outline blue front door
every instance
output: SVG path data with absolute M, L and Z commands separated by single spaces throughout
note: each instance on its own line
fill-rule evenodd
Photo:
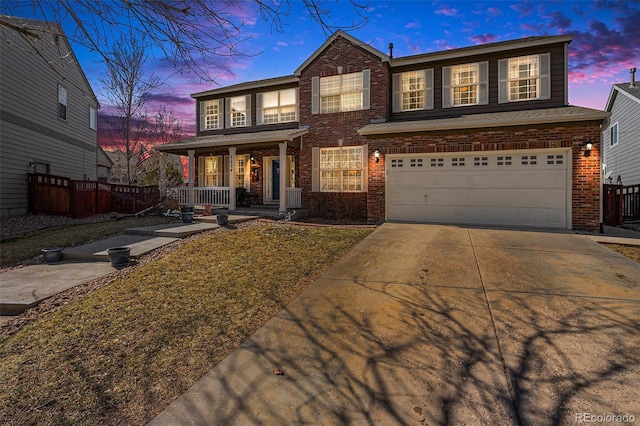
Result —
M 272 199 L 274 201 L 280 200 L 280 165 L 279 160 L 272 160 L 272 183 L 273 187 L 272 194 L 273 194 Z

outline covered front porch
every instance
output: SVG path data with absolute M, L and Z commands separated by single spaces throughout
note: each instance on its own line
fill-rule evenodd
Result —
M 212 208 L 225 208 L 235 212 L 239 209 L 263 206 L 271 209 L 275 207 L 282 213 L 302 207 L 302 189 L 296 185 L 299 180 L 298 171 L 299 151 L 303 136 L 308 133 L 307 129 L 289 129 L 248 133 L 202 136 L 175 143 L 154 147 L 161 154 L 160 167 L 160 191 L 168 197 L 175 199 L 181 207 L 206 206 Z M 177 154 L 188 157 L 188 185 L 167 188 L 164 177 L 165 153 Z

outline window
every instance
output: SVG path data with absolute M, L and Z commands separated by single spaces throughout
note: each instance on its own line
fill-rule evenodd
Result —
M 452 67 L 452 78 L 453 100 L 453 105 L 472 105 L 477 103 L 478 99 L 478 64 L 466 64 Z
M 248 112 L 249 112 L 247 98 L 246 96 L 240 96 L 228 99 L 230 107 L 230 127 L 240 127 L 247 126 L 249 121 L 247 118 Z
M 235 169 L 234 169 L 236 176 L 236 187 L 241 187 L 250 190 L 249 177 L 249 155 L 237 155 L 235 162 Z
M 447 108 L 457 106 L 480 105 L 488 104 L 488 62 L 484 62 L 464 64 L 452 66 L 443 67 L 443 108 Z
M 320 190 L 323 192 L 358 192 L 363 191 L 363 146 L 352 147 L 324 148 L 320 149 Z
M 211 100 L 200 102 L 200 129 L 205 130 L 222 129 L 221 108 L 221 104 L 220 99 L 214 99 L 216 100 Z
M 499 96 L 499 103 L 514 102 L 550 98 L 550 53 L 546 53 L 498 60 Z
M 89 108 L 89 125 L 90 129 L 95 130 L 96 130 L 97 126 L 97 109 L 91 106 Z
M 610 128 L 610 146 L 613 146 L 618 144 L 618 123 L 614 123 Z
M 67 89 L 59 84 L 58 86 L 58 117 L 64 120 L 68 119 L 67 118 Z
M 538 91 L 539 83 L 539 62 L 538 55 L 532 55 L 516 58 L 510 58 L 508 64 L 509 96 L 509 100 L 513 101 L 535 99 L 539 97 Z
M 221 186 L 222 184 L 223 164 L 221 156 L 208 156 L 204 157 L 199 157 L 199 186 L 214 187 Z
M 320 113 L 326 113 L 352 111 L 363 109 L 363 72 L 353 73 L 320 78 Z
M 405 111 L 423 109 L 424 105 L 424 88 L 425 84 L 424 79 L 424 73 L 415 71 L 402 74 L 401 90 L 402 92 L 402 110 Z
M 257 116 L 258 124 L 265 124 L 291 122 L 297 121 L 297 89 L 288 89 L 263 93 L 258 94 L 257 101 Z

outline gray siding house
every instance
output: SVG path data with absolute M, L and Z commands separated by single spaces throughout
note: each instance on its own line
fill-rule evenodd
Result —
M 61 28 L 58 24 L 0 15 L 0 58 L 0 216 L 5 217 L 26 214 L 28 205 L 28 173 L 46 173 L 78 180 L 97 180 L 99 150 L 97 142 L 97 111 L 100 105 Z
M 640 184 L 640 86 L 635 80 L 635 68 L 631 69 L 631 82 L 613 85 L 606 106 L 606 111 L 611 113 L 609 120 L 603 127 L 602 140 L 604 150 L 603 160 L 605 177 L 613 183 L 619 182 L 626 186 Z

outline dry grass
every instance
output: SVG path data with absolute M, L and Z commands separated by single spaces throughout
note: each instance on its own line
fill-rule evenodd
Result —
M 91 223 L 76 225 L 57 226 L 31 232 L 14 237 L 3 239 L 0 243 L 0 266 L 11 265 L 39 255 L 42 248 L 51 247 L 67 247 L 77 245 L 98 239 L 121 233 L 127 228 L 147 226 L 175 221 L 175 218 L 149 216 L 147 217 L 133 217 L 105 222 Z
M 0 424 L 145 424 L 225 357 L 359 241 L 370 233 L 372 229 L 286 226 L 266 226 L 214 231 L 176 249 L 159 260 L 140 266 L 127 275 L 24 327 L 14 334 L 0 338 Z
M 640 247 L 638 246 L 623 245 L 617 244 L 603 244 L 604 246 L 625 256 L 639 263 L 640 263 Z

